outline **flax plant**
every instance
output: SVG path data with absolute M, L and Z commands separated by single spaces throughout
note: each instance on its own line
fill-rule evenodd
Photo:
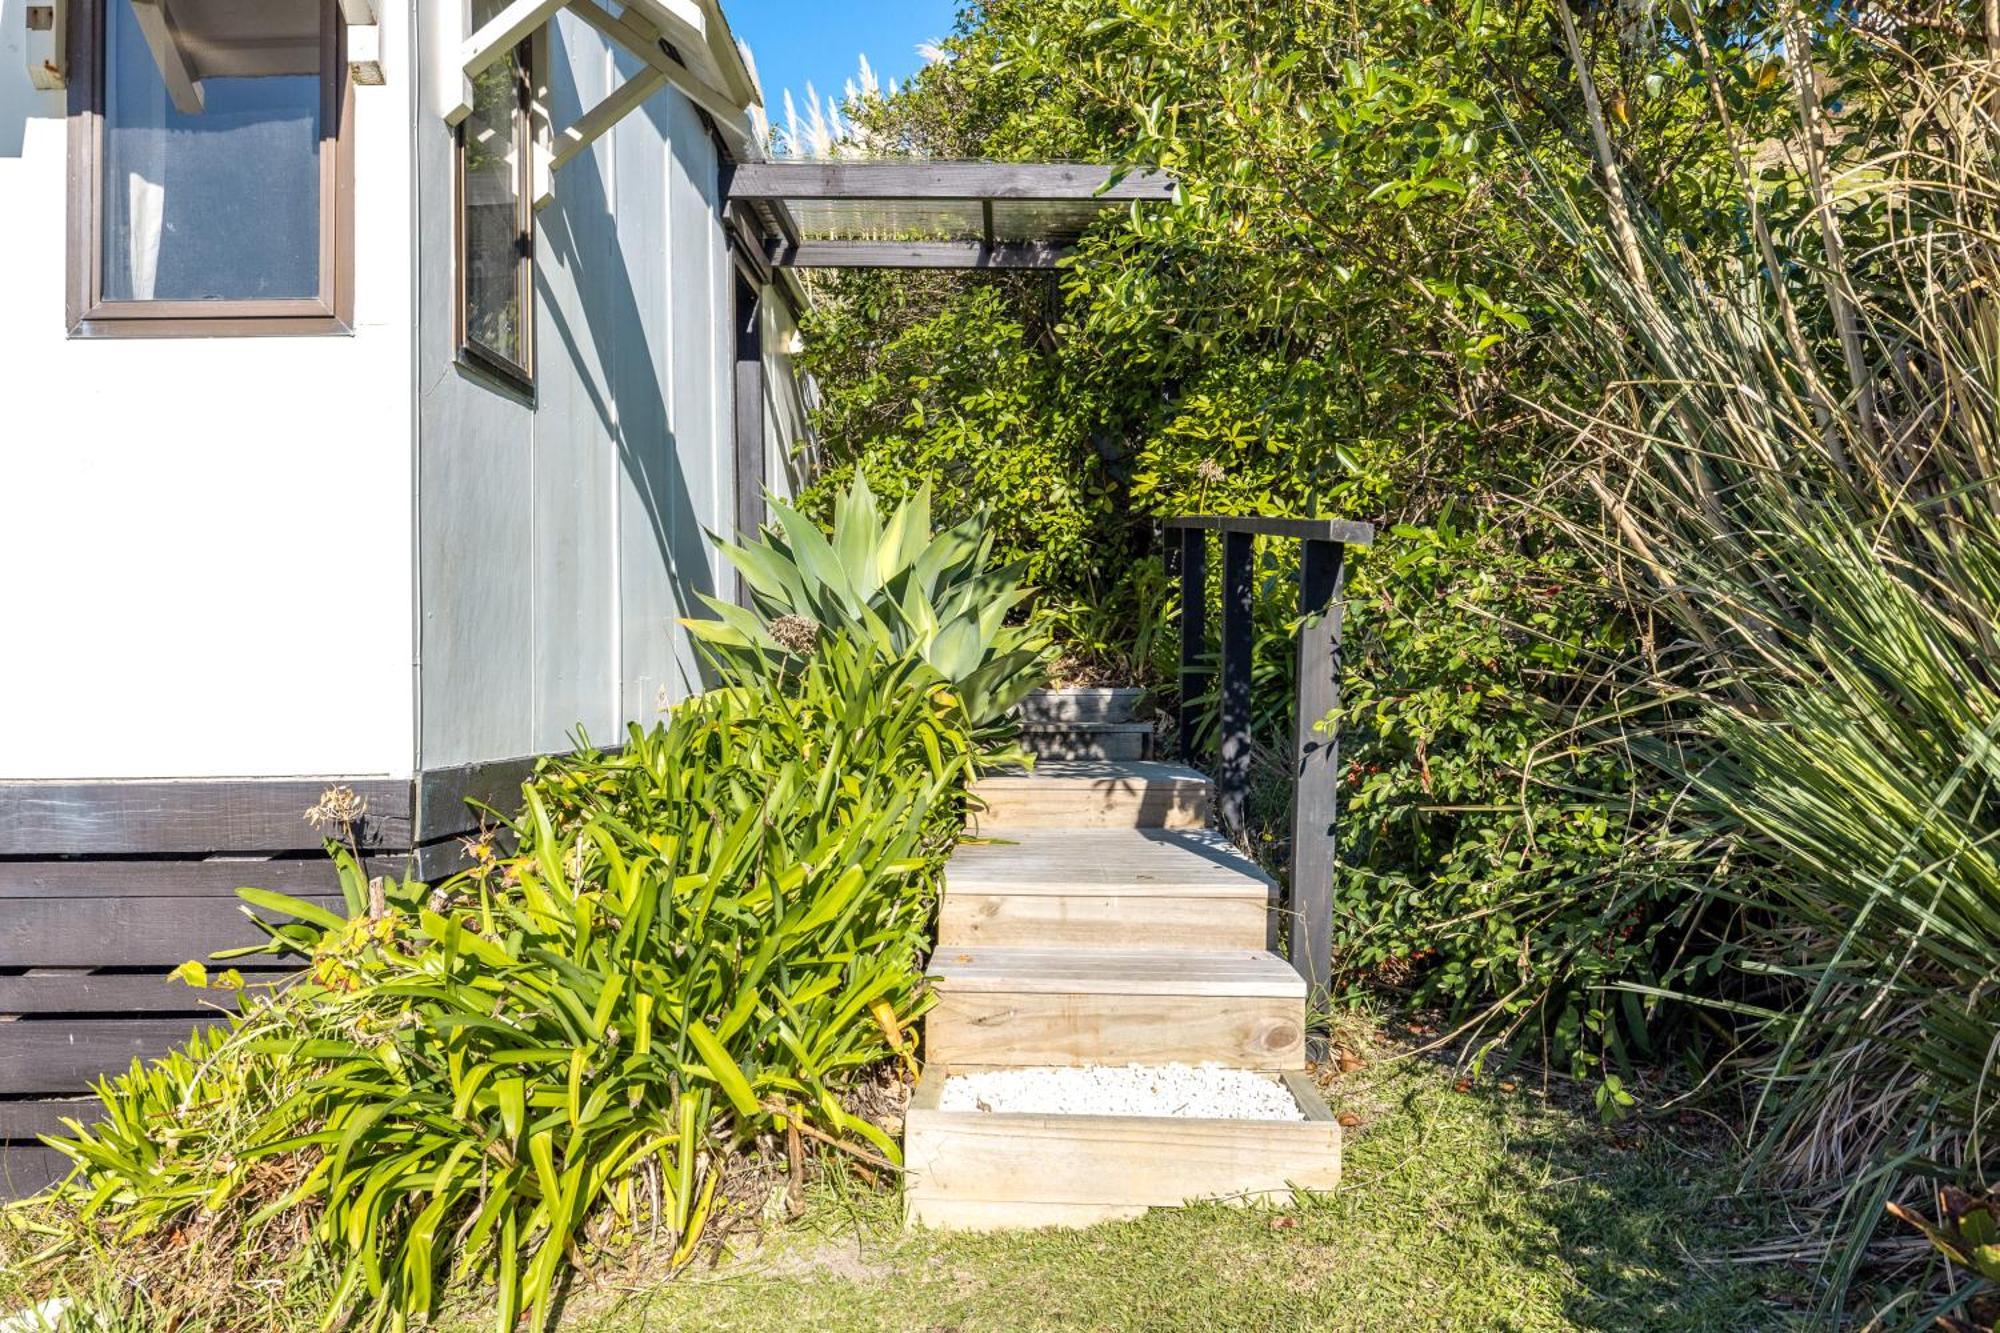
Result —
M 1650 684 L 1686 721 L 1659 731 L 1645 753 L 1687 801 L 1689 842 L 1732 869 L 1701 884 L 1740 987 L 1722 1004 L 1746 1024 L 1756 1166 L 1821 1193 L 1844 1240 L 1830 1270 L 1836 1304 L 1887 1199 L 1916 1173 L 1991 1182 L 2000 1164 L 2000 649 L 2000 132 L 1988 99 L 1998 69 L 1982 57 L 1920 58 L 1875 36 L 1868 63 L 1845 71 L 1843 93 L 1856 123 L 1872 108 L 1875 137 L 1845 135 L 1821 105 L 1802 24 L 1788 47 L 1799 95 L 1789 182 L 1808 205 L 1790 232 L 1767 217 L 1772 181 L 1740 151 L 1742 236 L 1734 254 L 1696 256 L 1644 213 L 1600 192 L 1590 199 L 1543 181 L 1548 220 L 1583 255 L 1592 290 L 1549 293 L 1581 382 L 1600 386 L 1594 407 L 1548 409 L 1573 431 L 1604 521 L 1594 543 L 1608 572 L 1677 634 Z

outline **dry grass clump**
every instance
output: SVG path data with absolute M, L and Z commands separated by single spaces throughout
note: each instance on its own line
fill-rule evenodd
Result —
M 1765 217 L 1767 183 L 1744 171 L 1742 244 L 1734 254 L 1703 256 L 1610 196 L 1605 228 L 1563 190 L 1547 191 L 1551 219 L 1583 253 L 1595 291 L 1559 302 L 1580 373 L 1602 393 L 1591 411 L 1549 409 L 1573 429 L 1605 530 L 1584 534 L 1634 601 L 1680 636 L 1645 688 L 1677 703 L 1680 720 L 1639 749 L 1680 798 L 1686 847 L 1732 870 L 1699 886 L 1734 987 L 1716 1006 L 1742 1039 L 1738 1067 L 1751 1077 L 1752 1165 L 1817 1197 L 1837 1249 L 1828 1277 L 1836 1306 L 1890 1197 L 1923 1189 L 1914 1177 L 1990 1179 L 1999 1173 L 2000 959 L 2000 242 L 2000 132 L 1991 98 L 2000 66 L 1983 58 L 1937 61 L 1863 32 L 1871 60 L 1843 67 L 1850 122 L 1873 127 L 1845 138 L 1813 94 L 1821 79 L 1798 58 L 1798 127 L 1787 147 L 1812 207 L 1797 230 L 1779 234 Z M 1787 46 L 1798 57 L 1815 50 L 1801 30 Z

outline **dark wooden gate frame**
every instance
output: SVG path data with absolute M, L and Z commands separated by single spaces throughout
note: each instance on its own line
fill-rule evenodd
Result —
M 1179 536 L 1168 552 L 1179 577 L 1181 618 L 1179 742 L 1184 762 L 1195 763 L 1196 702 L 1215 670 L 1207 665 L 1207 537 L 1212 531 L 1222 535 L 1223 556 L 1217 785 L 1223 825 L 1232 836 L 1242 836 L 1252 754 L 1251 698 L 1255 537 L 1262 536 L 1301 540 L 1298 654 L 1292 758 L 1292 800 L 1288 959 L 1308 984 L 1310 1004 L 1323 1002 L 1331 984 L 1330 936 L 1339 774 L 1337 732 L 1317 733 L 1315 725 L 1339 707 L 1340 640 L 1346 547 L 1372 544 L 1373 525 L 1343 520 L 1195 515 L 1166 520 L 1164 527 Z

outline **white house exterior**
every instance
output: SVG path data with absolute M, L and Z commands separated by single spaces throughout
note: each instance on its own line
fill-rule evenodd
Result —
M 329 890 L 303 808 L 333 780 L 371 800 L 365 834 L 385 869 L 443 866 L 467 826 L 466 795 L 506 801 L 532 757 L 619 735 L 702 684 L 681 618 L 734 588 L 708 537 L 755 522 L 765 486 L 783 493 L 804 425 L 788 306 L 755 245 L 735 244 L 722 181 L 735 162 L 755 158 L 755 83 L 712 0 L 527 4 L 490 0 L 0 0 L 0 624 L 0 1149 L 53 1127 L 56 1096 L 187 1033 L 189 1004 L 150 980 L 162 967 L 245 938 L 230 894 L 238 883 Z M 464 77 L 468 53 L 510 23 L 521 30 L 474 80 Z M 517 203 L 533 240 L 526 250 L 496 241 Z

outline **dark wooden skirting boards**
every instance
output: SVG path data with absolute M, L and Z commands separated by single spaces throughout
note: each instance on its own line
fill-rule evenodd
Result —
M 481 832 L 481 805 L 512 813 L 536 756 L 422 771 L 413 779 L 334 777 L 124 781 L 0 782 L 0 1198 L 34 1191 L 62 1174 L 68 1163 L 34 1140 L 58 1132 L 63 1114 L 88 1118 L 94 1103 L 79 1100 L 94 1080 L 165 1052 L 201 1026 L 221 1021 L 237 997 L 164 980 L 178 964 L 265 940 L 235 895 L 241 886 L 272 889 L 340 908 L 336 870 L 306 814 L 329 786 L 347 786 L 367 803 L 356 834 L 369 873 L 440 878 L 463 865 L 461 839 Z M 238 962 L 252 986 L 272 984 L 274 958 Z
M 36 1021 L 18 1020 L 5 1026 L 6 1061 L 0 1063 L 0 1093 L 62 1093 L 80 1090 L 105 1073 L 125 1069 L 133 1058 L 149 1059 L 184 1040 L 199 1028 L 222 1020 L 221 1014 L 213 1012 L 175 1017 L 57 1018 Z
M 424 770 L 415 779 L 416 845 L 420 847 L 444 839 L 477 834 L 484 822 L 493 823 L 480 806 L 512 815 L 521 804 L 521 787 L 532 775 L 541 756 L 527 756 L 446 768 Z
M 6 901 L 0 913 L 0 968 L 54 968 L 153 967 L 168 969 L 190 959 L 205 959 L 217 951 L 262 943 L 267 938 L 250 923 L 233 894 L 236 887 L 271 887 L 252 863 L 238 863 L 236 881 L 225 896 L 184 897 L 140 896 Z M 323 861 L 319 878 L 303 896 L 330 907 L 341 903 L 332 865 Z M 0 1004 L 0 1013 L 15 1012 Z
M 466 868 L 469 863 L 463 843 L 487 830 L 498 830 L 502 847 L 509 841 L 490 810 L 511 816 L 521 805 L 521 785 L 531 777 L 541 756 L 530 756 L 422 771 L 415 780 L 416 837 L 411 856 L 411 873 L 430 883 Z
M 410 847 L 410 781 L 330 778 L 238 779 L 116 782 L 0 782 L 0 856 L 90 856 L 116 854 L 210 853 L 222 850 L 239 853 L 318 849 L 318 836 L 302 817 L 329 785 L 347 785 L 368 802 L 361 832 L 365 847 L 390 849 Z
M 335 869 L 305 813 L 331 785 L 349 786 L 367 805 L 355 833 L 371 873 L 403 873 L 412 847 L 416 785 L 407 779 L 291 777 L 265 779 L 0 782 L 0 1197 L 34 1191 L 66 1171 L 67 1161 L 34 1140 L 59 1131 L 61 1115 L 90 1117 L 93 1103 L 76 1101 L 96 1079 L 161 1054 L 201 1026 L 221 1021 L 237 997 L 166 981 L 165 974 L 183 962 L 266 939 L 244 913 L 235 891 L 245 886 L 273 889 L 332 905 L 341 903 Z M 254 984 L 265 984 L 281 974 L 253 970 L 280 961 L 266 958 L 241 962 Z

